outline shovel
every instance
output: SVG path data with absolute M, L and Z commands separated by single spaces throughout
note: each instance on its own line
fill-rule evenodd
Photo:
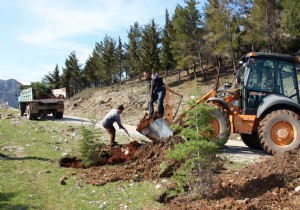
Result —
M 135 141 L 133 139 L 128 132 L 126 132 L 129 137 L 130 141 Z

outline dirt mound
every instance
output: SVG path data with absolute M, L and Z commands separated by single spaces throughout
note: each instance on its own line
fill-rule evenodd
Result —
M 142 144 L 135 141 L 128 144 L 122 145 L 120 147 L 109 149 L 109 146 L 103 151 L 106 155 L 105 161 L 101 162 L 102 166 L 87 168 L 89 169 L 79 169 L 75 174 L 79 175 L 82 179 L 84 181 L 93 185 L 103 185 L 108 182 L 112 182 L 120 180 L 126 181 L 135 180 L 133 181 L 150 180 L 154 180 L 163 177 L 171 176 L 175 166 L 179 166 L 175 162 L 165 158 L 166 151 L 171 149 L 174 141 L 180 141 L 180 139 L 172 138 L 174 139 L 166 142 Z M 81 161 L 74 158 L 65 158 L 60 161 L 60 165 L 63 167 L 83 168 L 79 163 Z M 161 168 L 162 162 L 165 162 L 167 167 Z
M 294 190 L 300 185 L 300 150 L 293 150 L 272 157 L 261 162 L 252 164 L 244 169 L 215 174 L 215 184 L 213 193 L 201 198 L 200 196 L 190 195 L 178 196 L 168 203 L 165 203 L 165 209 L 300 209 L 300 193 Z M 166 151 L 172 149 L 175 141 L 177 143 L 182 140 L 178 137 L 174 137 L 166 142 L 142 144 L 137 142 L 133 142 L 111 150 L 107 149 L 108 154 L 105 165 L 85 169 L 79 168 L 71 175 L 77 175 L 85 182 L 94 185 L 103 185 L 108 182 L 123 181 L 132 181 L 155 180 L 164 177 L 170 177 L 180 164 L 165 158 Z M 63 162 L 65 166 L 74 167 L 78 167 L 78 162 L 74 161 L 74 165 L 70 164 L 66 158 Z
M 262 162 L 250 165 L 246 168 L 242 170 L 238 170 L 233 173 L 227 174 L 222 174 L 218 175 L 221 181 L 217 183 L 215 187 L 215 191 L 207 197 L 203 198 L 195 198 L 195 196 L 179 196 L 167 205 L 166 209 L 248 209 L 300 209 L 300 193 L 295 191 L 295 188 L 300 185 L 300 150 L 294 150 L 280 154 L 279 154 Z

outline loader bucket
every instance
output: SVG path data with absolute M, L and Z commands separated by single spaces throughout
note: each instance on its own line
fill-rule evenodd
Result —
M 144 117 L 143 119 L 137 127 L 137 131 L 138 131 L 145 136 L 154 142 L 165 141 L 169 139 L 169 138 L 173 136 L 173 132 L 170 128 L 169 124 L 168 123 L 165 119 L 161 118 L 155 119 L 153 122 L 153 119 L 149 120 L 149 121 Z

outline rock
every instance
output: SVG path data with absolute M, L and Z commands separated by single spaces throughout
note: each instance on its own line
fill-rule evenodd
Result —
M 250 198 L 246 198 L 243 200 L 237 200 L 236 202 L 239 204 L 248 204 L 250 200 Z
M 296 193 L 297 192 L 300 192 L 300 184 L 299 186 L 295 188 Z
M 60 184 L 62 185 L 66 185 L 66 184 L 65 180 L 61 179 L 60 180 Z
M 41 174 L 42 173 L 51 173 L 51 171 L 49 170 L 46 170 L 38 172 Z
M 62 153 L 63 158 L 64 157 L 68 157 L 69 155 L 69 154 L 65 152 L 66 153 Z
M 231 186 L 231 183 L 227 182 L 222 182 L 221 185 L 222 188 L 226 188 Z
M 65 177 L 61 177 L 60 180 L 60 184 L 62 185 L 66 185 L 66 184 L 65 180 L 68 178 Z
M 277 187 L 273 189 L 273 195 L 275 193 L 276 194 L 280 193 L 280 189 Z

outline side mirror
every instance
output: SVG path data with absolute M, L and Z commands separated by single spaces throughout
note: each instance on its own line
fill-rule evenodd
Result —
M 236 72 L 235 81 L 236 85 L 240 84 L 241 82 L 240 71 L 238 71 Z
M 224 85 L 224 89 L 230 89 L 232 87 L 232 83 L 228 82 L 225 82 Z

